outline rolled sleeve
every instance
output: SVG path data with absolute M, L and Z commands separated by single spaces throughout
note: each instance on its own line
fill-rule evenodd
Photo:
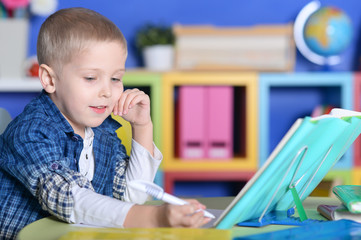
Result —
M 127 182 L 132 180 L 139 179 L 153 182 L 157 171 L 161 162 L 163 158 L 161 153 L 154 143 L 154 157 L 142 146 L 133 139 L 132 142 L 132 148 L 130 156 L 129 166 L 125 174 L 125 178 Z M 125 188 L 124 200 L 126 201 L 135 203 L 142 204 L 149 199 L 148 195 L 139 191 L 129 188 Z
M 90 190 L 85 188 L 81 188 L 76 185 L 72 188 L 72 192 L 74 197 L 74 210 L 70 219 L 72 222 L 90 225 L 106 227 L 123 227 L 127 215 L 130 209 L 134 204 L 134 203 L 125 202 L 106 196 L 96 193 Z

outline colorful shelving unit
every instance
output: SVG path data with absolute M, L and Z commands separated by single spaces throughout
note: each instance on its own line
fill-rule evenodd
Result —
M 353 77 L 352 73 L 336 73 L 284 73 L 280 74 L 272 73 L 266 73 L 260 74 L 259 81 L 259 140 L 259 167 L 263 164 L 271 152 L 276 146 L 293 123 L 298 118 L 306 116 L 310 116 L 314 109 L 319 105 L 330 105 L 334 107 L 339 107 L 347 109 L 353 109 Z M 351 148 L 335 166 L 334 169 L 351 169 L 353 165 L 353 152 Z
M 328 105 L 361 111 L 361 73 L 344 72 L 280 73 L 234 72 L 168 72 L 158 73 L 135 70 L 127 72 L 123 79 L 125 87 L 136 87 L 146 91 L 151 99 L 151 113 L 154 126 L 154 141 L 163 153 L 164 159 L 156 179 L 156 183 L 165 187 L 166 191 L 182 195 L 182 183 L 188 184 L 183 189 L 193 188 L 194 196 L 199 196 L 197 187 L 205 186 L 209 183 L 217 184 L 222 182 L 231 186 L 235 182 L 246 182 L 263 164 L 272 151 L 296 119 L 311 114 L 317 105 Z M 234 123 L 235 134 L 235 144 L 240 145 L 231 159 L 182 159 L 176 152 L 176 104 L 180 86 L 233 86 L 235 99 L 242 102 L 234 109 L 239 116 Z M 13 108 L 19 112 L 29 99 L 40 92 L 41 86 L 37 80 L 31 79 L 26 79 L 16 82 L 0 80 L 0 106 Z M 325 177 L 325 181 L 337 181 L 343 184 L 361 184 L 361 137 L 359 137 L 353 146 Z M 129 125 L 117 131 L 119 136 L 125 135 L 129 142 L 125 144 L 130 152 L 131 129 Z M 114 117 L 126 125 L 120 117 Z
M 254 173 L 257 169 L 258 150 L 257 127 L 257 103 L 258 99 L 257 86 L 257 73 L 217 72 L 199 72 L 195 73 L 179 72 L 172 72 L 163 74 L 163 99 L 162 103 L 163 125 L 163 151 L 164 159 L 163 163 L 164 179 L 164 184 L 167 191 L 172 192 L 175 180 L 198 180 L 193 176 L 209 174 L 206 179 L 216 178 L 217 179 L 227 179 L 232 171 L 239 175 L 238 179 L 244 179 L 244 176 L 250 177 L 250 172 Z M 242 107 L 241 112 L 241 118 L 238 124 L 244 124 L 243 128 L 245 132 L 239 134 L 238 138 L 242 148 L 241 153 L 226 161 L 214 159 L 199 159 L 187 160 L 176 156 L 174 143 L 176 138 L 175 121 L 175 103 L 177 95 L 176 92 L 177 87 L 185 85 L 217 86 L 233 86 L 241 94 L 244 99 Z

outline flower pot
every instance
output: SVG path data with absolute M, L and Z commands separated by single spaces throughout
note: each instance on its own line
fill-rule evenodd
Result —
M 172 45 L 153 45 L 155 46 L 150 46 L 143 49 L 143 56 L 144 62 L 146 69 L 153 71 L 167 71 L 173 69 L 174 61 L 174 49 Z
M 23 77 L 25 75 L 24 66 L 24 62 L 26 58 L 27 54 L 28 36 L 28 19 L 0 19 L 0 32 L 1 30 L 0 39 L 0 79 L 7 79 L 11 78 L 14 79 Z

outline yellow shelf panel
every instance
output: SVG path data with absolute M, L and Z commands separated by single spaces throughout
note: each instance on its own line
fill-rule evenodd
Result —
M 257 168 L 258 150 L 258 109 L 258 73 L 222 72 L 171 72 L 163 74 L 163 83 L 162 87 L 163 93 L 162 109 L 163 127 L 163 153 L 164 157 L 163 166 L 163 171 L 172 170 L 187 170 L 191 171 L 218 170 L 222 171 L 227 170 L 254 170 Z M 214 162 L 214 160 L 205 159 L 201 161 L 193 161 L 177 159 L 174 155 L 175 154 L 174 143 L 175 139 L 174 126 L 175 119 L 174 118 L 174 88 L 183 85 L 201 85 L 208 86 L 212 85 L 241 87 L 245 87 L 246 101 L 245 111 L 246 113 L 246 135 L 245 139 L 246 143 L 246 157 L 243 159 L 231 159 L 230 161 Z
M 352 178 L 352 174 L 351 170 L 344 170 L 332 169 L 334 170 L 330 170 L 326 175 L 323 180 L 330 180 L 334 182 L 336 184 L 340 184 L 347 185 L 352 184 L 353 179 Z
M 353 169 L 352 172 L 352 184 L 355 185 L 361 185 L 361 168 L 359 167 L 357 167 Z
M 163 165 L 163 169 L 167 171 L 231 171 L 238 170 L 253 171 L 257 170 L 257 162 L 247 159 L 235 158 L 219 161 L 212 159 L 207 159 L 187 160 L 174 158 L 170 161 L 164 161 Z

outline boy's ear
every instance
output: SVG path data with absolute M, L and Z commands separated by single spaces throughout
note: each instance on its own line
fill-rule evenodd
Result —
M 52 68 L 45 64 L 41 64 L 39 67 L 39 78 L 42 85 L 42 86 L 47 93 L 51 93 L 55 92 L 55 86 L 56 76 Z

